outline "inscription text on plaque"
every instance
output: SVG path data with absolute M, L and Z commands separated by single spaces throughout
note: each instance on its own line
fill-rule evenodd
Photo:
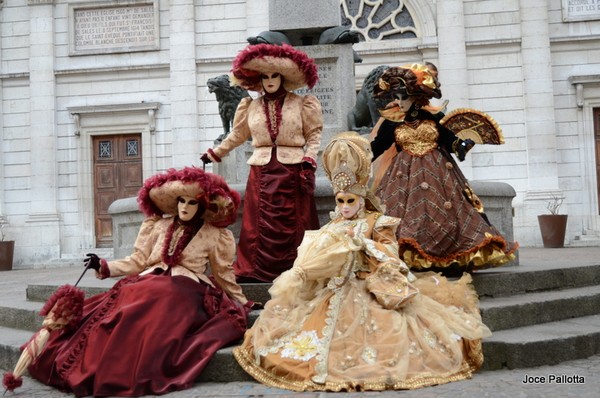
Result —
M 150 2 L 140 2 L 123 5 L 105 6 L 101 7 L 76 4 L 71 6 L 70 21 L 70 55 L 83 55 L 90 54 L 158 50 L 159 44 L 158 2 L 157 0 Z

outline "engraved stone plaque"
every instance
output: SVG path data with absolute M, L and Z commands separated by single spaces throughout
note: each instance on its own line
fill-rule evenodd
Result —
M 329 126 L 338 124 L 336 118 L 342 110 L 338 107 L 339 89 L 338 79 L 333 76 L 336 69 L 335 63 L 338 59 L 320 59 L 318 65 L 319 82 L 311 89 L 305 89 L 296 90 L 296 93 L 303 95 L 310 94 L 315 96 L 320 101 L 324 118 L 324 124 Z
M 98 3 L 79 3 L 70 5 L 69 23 L 70 27 L 70 55 L 79 55 L 159 50 L 159 21 L 158 0 L 142 2 L 138 1 L 111 3 L 104 2 L 101 7 Z
M 300 95 L 311 94 L 318 98 L 321 103 L 324 122 L 322 141 L 327 144 L 334 134 L 348 129 L 347 120 L 347 114 L 354 104 L 356 97 L 354 79 L 354 62 L 351 44 L 334 44 L 332 45 L 323 45 L 298 47 L 315 60 L 318 68 L 319 82 L 311 89 L 303 89 L 295 91 Z
M 562 12 L 564 21 L 579 21 L 600 19 L 600 0 L 562 0 Z

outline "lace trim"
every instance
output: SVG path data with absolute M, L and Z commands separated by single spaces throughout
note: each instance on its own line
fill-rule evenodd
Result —
M 317 383 L 311 380 L 299 381 L 290 380 L 272 373 L 262 368 L 251 360 L 252 354 L 240 346 L 233 349 L 234 357 L 244 370 L 260 383 L 268 386 L 296 391 L 332 391 L 336 392 L 343 391 L 363 391 L 368 390 L 375 391 L 409 389 L 413 389 L 471 378 L 474 372 L 481 367 L 476 363 L 483 360 L 483 354 L 479 350 L 479 354 L 466 359 L 459 370 L 439 375 L 426 373 L 407 379 L 402 379 L 398 377 L 381 377 L 377 379 L 371 379 L 360 382 L 348 381 L 340 383 L 329 382 Z
M 322 343 L 317 350 L 315 370 L 316 374 L 311 378 L 313 382 L 320 384 L 324 384 L 328 375 L 327 368 L 329 353 L 329 348 L 332 340 L 340 309 L 343 289 L 341 287 L 334 290 L 334 294 L 330 299 L 325 321 L 325 325 L 322 331 L 323 338 L 321 339 Z
M 325 325 L 322 331 L 322 340 L 323 344 L 319 346 L 319 352 L 316 357 L 317 363 L 315 366 L 316 375 L 311 378 L 314 383 L 324 384 L 328 375 L 327 368 L 329 353 L 329 349 L 333 336 L 339 315 L 343 294 L 347 285 L 348 280 L 356 278 L 353 271 L 354 263 L 354 253 L 348 253 L 346 260 L 338 277 L 333 278 L 328 282 L 327 287 L 332 290 L 334 294 L 330 299 L 325 321 Z M 357 224 L 356 229 L 361 229 Z
M 285 96 L 272 100 L 268 100 L 265 98 L 262 99 L 263 108 L 267 121 L 267 126 L 269 133 L 271 139 L 274 144 L 279 133 L 282 117 L 282 109 Z

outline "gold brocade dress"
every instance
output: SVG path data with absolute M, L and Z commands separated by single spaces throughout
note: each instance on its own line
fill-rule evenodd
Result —
M 400 149 L 389 161 L 388 165 L 377 165 L 378 171 L 385 170 L 380 180 L 376 179 L 373 188 L 375 194 L 386 208 L 386 214 L 402 220 L 396 232 L 399 244 L 400 258 L 407 263 L 412 270 L 428 270 L 443 271 L 452 268 L 464 271 L 502 265 L 514 259 L 518 244 L 506 240 L 494 226 L 489 223 L 482 204 L 470 187 L 467 180 L 450 154 L 450 150 L 441 144 L 439 127 L 434 120 L 417 120 L 415 125 L 399 122 L 393 131 L 396 147 Z
M 252 328 L 247 331 L 242 345 L 234 349 L 234 357 L 246 371 L 260 382 L 270 386 L 298 391 L 318 391 L 410 389 L 468 378 L 482 365 L 481 339 L 491 333 L 481 321 L 477 297 L 470 283 L 472 277 L 465 275 L 457 282 L 450 282 L 438 274 L 429 271 L 415 278 L 398 258 L 394 232 L 399 220 L 370 211 L 365 217 L 351 220 L 337 218 L 319 230 L 306 232 L 293 267 L 276 279 L 270 291 L 271 297 Z

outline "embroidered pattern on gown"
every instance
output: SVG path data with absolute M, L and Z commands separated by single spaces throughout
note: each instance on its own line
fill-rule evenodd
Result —
M 307 231 L 293 268 L 276 279 L 270 291 L 271 297 L 252 328 L 247 331 L 242 346 L 234 348 L 234 356 L 243 368 L 258 381 L 270 386 L 298 391 L 319 391 L 409 389 L 467 378 L 482 365 L 481 339 L 491 333 L 481 321 L 477 297 L 470 283 L 471 277 L 467 274 L 457 282 L 450 282 L 434 272 L 422 273 L 416 279 L 398 258 L 394 230 L 400 220 L 371 212 L 367 217 L 356 220 L 335 220 L 317 231 Z M 383 266 L 388 269 L 377 286 L 388 286 L 387 292 L 402 298 L 391 306 L 382 303 L 369 289 L 369 282 Z M 392 271 L 401 277 L 393 279 L 411 283 L 386 285 L 386 278 Z M 346 235 L 349 228 L 353 229 L 354 237 Z
M 438 271 L 455 264 L 464 269 L 468 267 L 475 269 L 501 265 L 514 259 L 514 253 L 518 247 L 517 243 L 507 241 L 477 208 L 473 202 L 478 200 L 470 188 L 466 179 L 450 154 L 438 146 L 438 132 L 434 121 L 426 120 L 414 127 L 402 122 L 395 128 L 395 142 L 402 150 L 395 155 L 377 187 L 375 193 L 386 207 L 386 214 L 402 219 L 396 234 L 398 239 L 400 256 L 413 270 L 433 269 Z

